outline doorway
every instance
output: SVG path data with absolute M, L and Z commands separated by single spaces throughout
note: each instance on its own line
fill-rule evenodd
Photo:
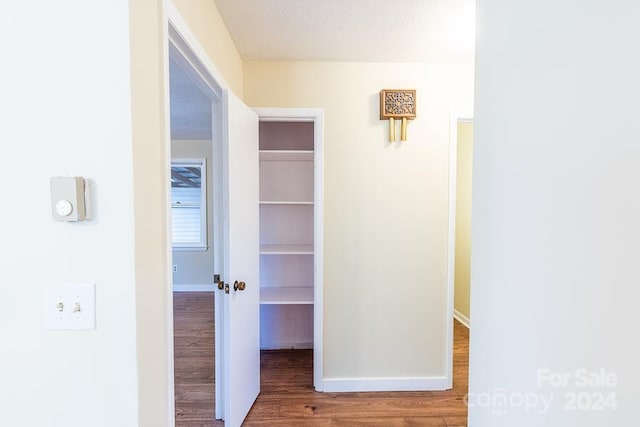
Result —
M 219 74 L 207 60 L 195 38 L 177 19 L 175 28 L 170 13 L 169 38 L 169 54 L 172 59 L 203 92 L 211 103 L 211 159 L 207 163 L 207 170 L 211 175 L 213 210 L 206 218 L 212 220 L 213 228 L 208 244 L 212 251 L 214 274 L 221 274 L 221 283 L 215 289 L 214 305 L 215 345 L 215 419 L 223 418 L 231 425 L 239 424 L 249 410 L 259 390 L 260 367 L 259 336 L 260 295 L 258 269 L 260 250 L 258 230 L 259 218 L 258 169 L 258 114 L 246 106 L 230 92 L 218 85 Z M 319 285 L 313 288 L 314 383 L 316 390 L 322 390 L 322 228 L 314 226 L 313 248 L 315 261 L 314 281 Z M 259 118 L 268 120 L 269 114 L 295 121 L 312 121 L 314 125 L 314 136 L 318 149 L 313 152 L 315 177 L 317 185 L 313 203 L 317 218 L 322 218 L 322 124 L 323 114 L 321 110 L 307 109 L 276 109 L 277 111 L 262 111 Z
M 468 357 L 465 364 L 454 358 L 454 333 L 457 342 L 468 342 L 470 326 L 470 290 L 471 279 L 470 272 L 471 250 L 472 180 L 473 158 L 473 116 L 469 114 L 452 114 L 450 124 L 449 183 L 449 201 L 448 262 L 448 292 L 449 298 L 448 339 L 448 374 L 454 384 L 468 383 Z M 462 353 L 469 355 L 467 348 Z
M 190 68 L 186 67 L 174 46 L 170 51 L 169 61 L 171 144 L 171 200 L 174 350 L 175 416 L 176 425 L 183 425 L 195 422 L 209 422 L 215 418 L 215 352 L 214 291 L 215 257 L 218 235 L 215 231 L 213 218 L 214 206 L 214 186 L 213 127 L 212 100 L 201 88 L 203 84 Z
M 323 329 L 324 181 L 324 113 L 322 109 L 306 108 L 256 108 L 260 121 L 260 221 L 261 247 L 260 252 L 261 302 L 261 349 L 313 349 L 313 386 L 316 391 L 323 391 Z
M 204 415 L 209 421 L 223 418 L 222 369 L 221 353 L 217 358 L 216 350 L 221 348 L 221 336 L 217 332 L 223 316 L 222 302 L 215 295 L 214 274 L 223 273 L 222 244 L 222 135 L 221 114 L 222 90 L 200 62 L 194 59 L 194 54 L 174 26 L 169 24 L 169 65 L 170 87 L 172 209 L 172 240 L 181 239 L 179 247 L 172 246 L 172 260 L 174 303 L 170 315 L 174 320 L 171 340 L 174 344 L 173 362 L 175 387 L 174 394 L 176 420 L 195 408 L 198 416 Z M 194 213 L 194 193 L 186 194 L 181 198 L 173 196 L 190 173 L 194 175 L 193 163 L 201 163 L 200 183 L 202 187 L 199 216 Z M 194 220 L 197 216 L 202 220 L 199 224 Z M 187 166 L 186 176 L 180 173 Z M 178 227 L 183 234 L 175 233 Z M 192 244 L 184 244 L 190 238 Z

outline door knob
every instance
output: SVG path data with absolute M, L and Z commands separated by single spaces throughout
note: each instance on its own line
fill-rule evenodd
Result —
M 244 291 L 246 287 L 246 283 L 244 282 L 238 282 L 237 279 L 234 283 L 234 291 L 239 291 L 237 290 Z
M 220 290 L 223 290 L 225 286 L 224 280 L 223 282 L 221 279 L 220 274 L 214 274 L 214 283 L 217 284 L 217 288 Z

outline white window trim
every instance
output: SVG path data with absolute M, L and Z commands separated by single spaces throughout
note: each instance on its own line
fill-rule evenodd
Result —
M 203 252 L 208 250 L 207 227 L 207 185 L 206 187 L 207 177 L 206 158 L 174 158 L 171 162 L 171 167 L 178 166 L 182 166 L 191 167 L 196 166 L 201 168 L 201 182 L 200 213 L 200 242 L 196 243 L 172 243 L 172 247 L 173 251 L 182 252 L 195 251 L 199 251 Z M 170 205 L 173 209 L 173 200 Z

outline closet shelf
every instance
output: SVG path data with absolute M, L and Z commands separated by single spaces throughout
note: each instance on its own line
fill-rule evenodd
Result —
M 312 244 L 306 245 L 260 245 L 260 255 L 294 255 L 298 254 L 303 255 L 314 255 L 314 248 Z
M 314 302 L 313 287 L 260 287 L 260 304 L 266 305 L 269 304 L 313 304 Z
M 314 151 L 310 150 L 260 150 L 259 155 L 260 161 L 314 161 Z
M 262 205 L 312 205 L 315 203 L 312 201 L 260 201 L 259 203 Z

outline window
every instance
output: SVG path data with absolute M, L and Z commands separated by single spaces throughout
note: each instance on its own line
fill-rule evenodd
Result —
M 177 159 L 172 161 L 171 170 L 171 204 L 172 226 L 172 244 L 174 250 L 199 250 L 203 251 L 207 249 L 206 202 L 206 159 Z

